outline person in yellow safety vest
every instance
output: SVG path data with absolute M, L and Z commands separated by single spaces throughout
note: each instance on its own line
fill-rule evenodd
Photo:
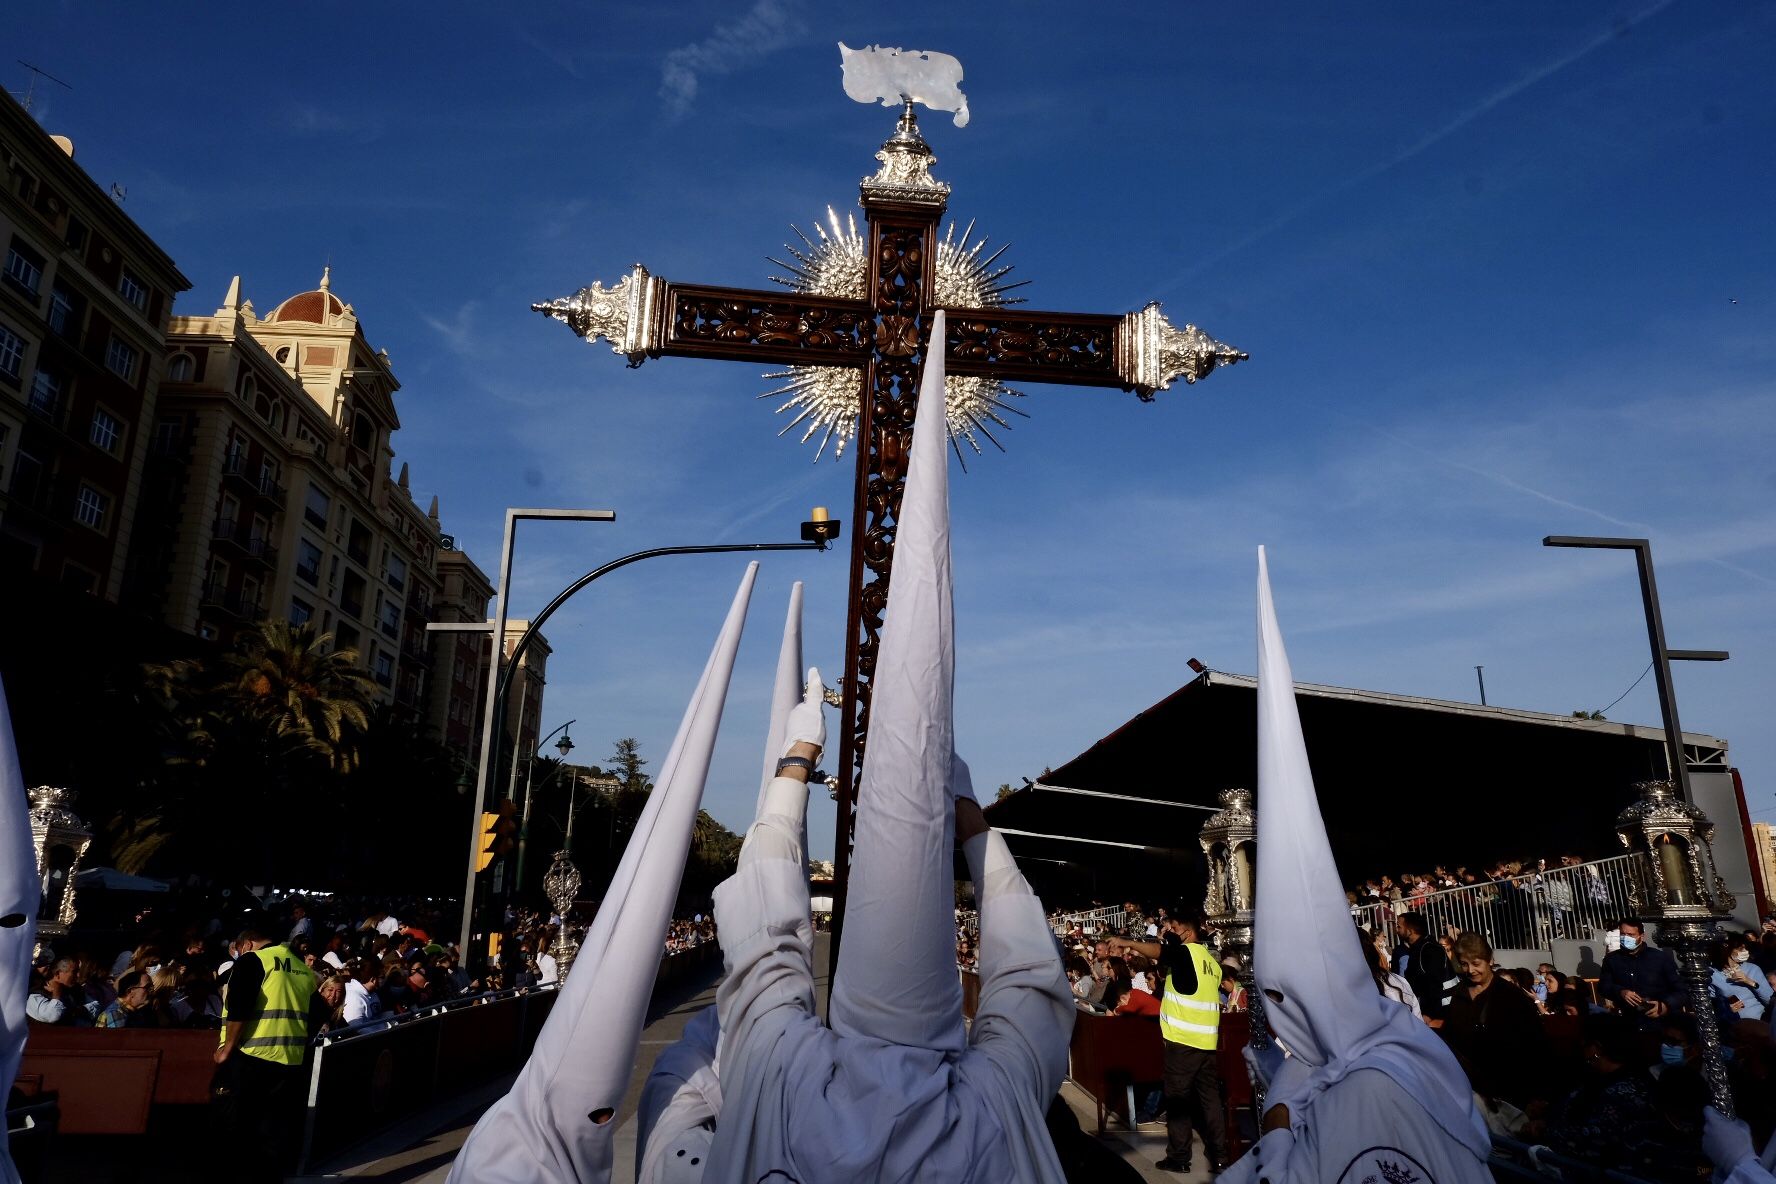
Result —
M 1211 1172 L 1223 1167 L 1227 1144 L 1217 1052 L 1220 1016 L 1221 966 L 1200 940 L 1200 927 L 1178 909 L 1160 923 L 1160 942 L 1116 941 L 1121 949 L 1141 953 L 1159 963 L 1161 1034 L 1164 1040 L 1163 1079 L 1168 1140 L 1166 1155 L 1155 1164 L 1164 1171 L 1189 1172 L 1193 1126 L 1191 1111 L 1194 1103 Z
M 237 938 L 238 956 L 230 971 L 225 994 L 224 1022 L 214 1059 L 218 1067 L 212 1093 L 227 1133 L 235 1137 L 224 1143 L 237 1150 L 250 1143 L 255 1149 L 249 1158 L 267 1180 L 280 1180 L 294 1149 L 307 1083 L 306 1062 L 310 1037 L 328 1010 L 317 994 L 315 973 L 285 943 L 274 944 L 264 932 L 250 927 Z M 238 1179 L 246 1160 L 231 1160 L 230 1175 Z

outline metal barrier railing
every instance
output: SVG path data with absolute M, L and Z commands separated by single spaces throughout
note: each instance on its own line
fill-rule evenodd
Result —
M 1631 888 L 1645 872 L 1646 855 L 1633 853 L 1569 867 L 1554 868 L 1510 878 L 1362 906 L 1353 911 L 1358 923 L 1372 931 L 1381 930 L 1391 947 L 1396 941 L 1395 922 L 1400 913 L 1415 912 L 1425 915 L 1429 934 L 1440 937 L 1450 925 L 1459 931 L 1482 933 L 1496 949 L 1549 949 L 1553 940 L 1597 940 L 1630 911 Z
M 1053 924 L 1057 933 L 1065 932 L 1077 924 L 1088 932 L 1097 932 L 1106 929 L 1121 929 L 1126 926 L 1128 914 L 1123 906 L 1117 906 L 1093 910 L 1065 913 L 1054 919 Z

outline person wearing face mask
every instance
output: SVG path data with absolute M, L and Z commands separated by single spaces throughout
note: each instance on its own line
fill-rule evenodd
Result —
M 1716 1004 L 1723 1020 L 1728 1021 L 1765 1019 L 1772 1000 L 1772 988 L 1765 974 L 1752 962 L 1743 937 L 1735 935 L 1715 944 L 1710 953 L 1713 966 L 1711 981 Z
M 1606 954 L 1601 970 L 1598 992 L 1620 1012 L 1633 1019 L 1644 1032 L 1656 1032 L 1663 1017 L 1682 1008 L 1683 986 L 1674 958 L 1669 952 L 1648 944 L 1642 923 L 1626 918 L 1620 924 L 1621 944 L 1619 949 Z

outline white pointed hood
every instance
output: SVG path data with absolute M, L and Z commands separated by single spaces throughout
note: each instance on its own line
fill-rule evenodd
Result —
M 954 748 L 953 693 L 955 663 L 944 368 L 945 318 L 941 310 L 933 314 L 901 507 L 895 522 L 894 562 L 869 704 L 867 745 L 858 794 L 855 850 L 847 893 L 842 946 L 830 1010 L 834 1031 L 938 1050 L 959 1050 L 965 1043 L 953 946 L 953 815 L 948 793 Z
M 763 773 L 756 817 L 763 811 L 764 792 L 774 778 L 778 762 L 785 750 L 784 734 L 789 711 L 803 698 L 806 669 L 802 663 L 802 623 L 803 583 L 797 580 L 792 585 L 780 652 L 771 695 L 769 723 L 763 755 Z
M 1464 1073 L 1442 1041 L 1406 1008 L 1380 995 L 1363 959 L 1324 827 L 1302 733 L 1290 663 L 1283 644 L 1271 595 L 1265 551 L 1258 552 L 1258 862 L 1255 913 L 1254 968 L 1269 1028 L 1289 1054 L 1265 1101 L 1288 1105 L 1295 1124 L 1302 1122 L 1314 1096 L 1358 1067 L 1382 1069 L 1404 1087 L 1450 1135 L 1484 1160 L 1491 1146 Z
M 526 1065 L 510 1092 L 479 1121 L 455 1161 L 449 1180 L 466 1182 L 609 1182 L 615 1135 L 658 965 L 691 840 L 757 567 L 750 563 L 659 776 L 568 979 Z
M 10 1082 L 16 1078 L 28 1032 L 26 1009 L 41 887 L 29 822 L 29 804 L 16 753 L 12 726 L 3 688 L 0 688 L 0 1081 Z M 0 1131 L 0 1181 L 14 1181 L 18 1177 L 5 1148 L 5 1134 Z M 65 890 L 74 890 L 71 881 Z

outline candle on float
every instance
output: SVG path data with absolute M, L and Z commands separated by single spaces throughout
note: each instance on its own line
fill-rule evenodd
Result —
M 1686 850 L 1682 844 L 1669 835 L 1660 835 L 1656 841 L 1656 845 L 1668 901 L 1671 905 L 1690 905 L 1695 903 L 1695 895 Z

